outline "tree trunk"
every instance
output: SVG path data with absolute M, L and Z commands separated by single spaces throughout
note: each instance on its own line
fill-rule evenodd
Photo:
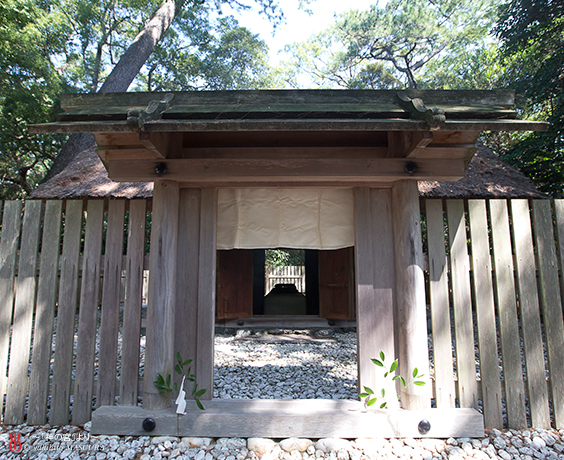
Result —
M 125 92 L 129 87 L 150 55 L 173 21 L 177 13 L 183 6 L 186 0 L 163 0 L 161 5 L 149 21 L 121 57 L 106 79 L 99 92 Z M 44 182 L 53 177 L 64 169 L 72 162 L 76 155 L 95 144 L 94 137 L 89 133 L 75 133 L 70 136 L 68 141 L 61 150 L 43 181 Z

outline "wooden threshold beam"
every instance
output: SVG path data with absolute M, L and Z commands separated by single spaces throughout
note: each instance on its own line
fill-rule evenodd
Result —
M 294 437 L 319 438 L 426 437 L 438 438 L 459 437 L 484 437 L 483 415 L 472 409 L 431 409 L 414 411 L 396 410 L 366 410 L 360 401 L 342 400 L 215 400 L 202 402 L 206 410 L 198 410 L 194 401 L 187 401 L 186 416 L 177 416 L 174 408 L 152 412 L 136 406 L 102 406 L 92 413 L 92 434 L 131 435 L 217 437 L 256 437 L 279 438 Z M 142 423 L 145 418 L 152 418 L 156 423 L 155 429 L 149 433 L 143 430 Z M 429 421 L 432 429 L 427 433 L 421 434 L 417 428 L 421 420 Z
M 144 160 L 132 161 L 120 160 L 108 162 L 109 178 L 115 181 L 144 181 L 167 180 L 208 183 L 236 182 L 269 183 L 287 182 L 295 184 L 307 183 L 311 181 L 348 183 L 392 181 L 399 180 L 426 180 L 455 181 L 464 177 L 464 163 L 462 159 L 453 160 L 419 159 L 415 160 L 410 173 L 405 170 L 409 162 L 404 159 L 379 158 L 369 159 L 353 159 L 344 159 L 189 159 L 166 160 L 161 162 L 153 160 Z

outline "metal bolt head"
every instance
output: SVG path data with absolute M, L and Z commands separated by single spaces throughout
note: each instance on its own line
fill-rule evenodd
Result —
M 167 171 L 167 167 L 166 163 L 162 162 L 156 165 L 155 170 L 156 174 L 162 175 L 163 174 Z
M 410 161 L 406 163 L 405 167 L 405 171 L 409 174 L 413 174 L 418 171 L 418 166 L 415 162 L 411 161 Z
M 143 420 L 142 425 L 143 429 L 148 432 L 150 432 L 154 430 L 156 426 L 156 422 L 151 418 L 147 418 Z
M 430 431 L 431 427 L 431 425 L 429 421 L 427 420 L 421 420 L 418 425 L 418 429 L 419 433 L 423 435 L 428 433 Z

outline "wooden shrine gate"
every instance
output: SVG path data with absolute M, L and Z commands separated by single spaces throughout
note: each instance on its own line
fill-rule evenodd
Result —
M 113 404 L 116 397 L 120 406 L 136 407 L 143 383 L 139 371 L 139 343 L 145 339 L 141 326 L 143 274 L 148 268 L 149 233 L 144 226 L 151 220 L 144 200 L 113 200 L 105 204 L 100 200 L 80 201 L 27 201 L 22 211 L 22 202 L 3 202 L 0 248 L 0 364 L 4 377 L 0 382 L 1 395 L 7 395 L 2 415 L 4 424 L 44 424 L 81 424 L 91 418 L 91 405 Z M 564 252 L 564 201 L 488 200 L 426 200 L 422 209 L 424 226 L 423 245 L 426 251 L 428 314 L 432 344 L 431 356 L 432 394 L 438 408 L 481 406 L 487 428 L 564 427 L 564 381 L 561 280 Z M 117 278 L 106 274 L 121 273 L 121 288 Z M 76 348 L 71 345 L 76 332 Z

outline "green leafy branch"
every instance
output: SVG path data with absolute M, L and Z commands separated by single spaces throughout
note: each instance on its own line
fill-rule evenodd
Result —
M 408 381 L 400 375 L 395 375 L 394 373 L 397 369 L 399 365 L 399 359 L 394 360 L 388 369 L 385 360 L 386 360 L 384 352 L 380 351 L 379 355 L 380 359 L 370 359 L 377 366 L 386 369 L 384 373 L 384 379 L 390 379 L 394 382 L 398 380 L 402 387 L 401 394 L 396 394 L 398 400 L 401 399 L 401 396 L 409 385 L 425 386 L 426 382 L 420 380 L 425 374 L 419 374 L 419 370 L 416 366 L 411 373 L 411 379 Z M 365 399 L 365 406 L 368 407 L 374 405 L 378 400 L 382 401 L 379 407 L 381 409 L 386 408 L 387 404 L 385 387 L 380 389 L 378 397 L 376 394 L 371 388 L 364 386 L 364 392 L 360 393 L 359 397 Z
M 191 382 L 195 382 L 196 377 L 191 371 L 191 367 L 188 367 L 185 372 L 185 367 L 190 365 L 193 361 L 193 359 L 183 360 L 179 352 L 177 352 L 177 363 L 174 368 L 176 373 L 181 376 L 185 376 L 186 380 Z M 178 386 L 176 382 L 171 387 L 171 375 L 168 373 L 165 379 L 161 374 L 157 374 L 157 379 L 154 384 L 160 393 L 170 393 L 174 390 L 178 390 Z M 205 410 L 199 398 L 206 393 L 207 389 L 202 389 L 198 390 L 198 385 L 194 383 L 192 390 L 191 394 L 194 398 L 199 409 L 201 410 Z

